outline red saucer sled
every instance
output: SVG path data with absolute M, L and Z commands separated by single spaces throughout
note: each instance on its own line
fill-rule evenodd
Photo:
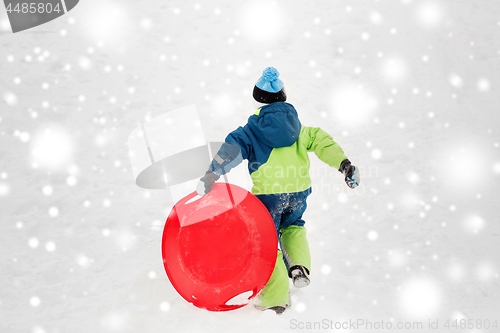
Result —
M 172 285 L 183 298 L 197 307 L 213 311 L 227 311 L 243 307 L 263 288 L 269 279 L 275 266 L 277 254 L 277 237 L 273 221 L 268 211 L 259 199 L 246 190 L 235 185 L 223 183 L 215 183 L 209 193 L 193 202 L 188 202 L 197 196 L 195 191 L 176 203 L 167 219 L 162 238 L 162 253 L 165 270 Z

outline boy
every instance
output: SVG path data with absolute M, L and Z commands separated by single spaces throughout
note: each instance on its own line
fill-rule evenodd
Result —
M 253 97 L 261 106 L 248 120 L 247 124 L 230 133 L 214 158 L 207 172 L 200 180 L 197 189 L 199 196 L 209 192 L 212 184 L 244 159 L 249 159 L 248 167 L 253 182 L 252 193 L 258 197 L 269 211 L 277 231 L 280 248 L 274 270 L 270 279 L 259 295 L 255 307 L 261 310 L 271 309 L 280 315 L 290 304 L 288 279 L 292 278 L 295 287 L 305 287 L 310 283 L 309 276 L 311 264 L 311 259 L 302 216 L 307 206 L 306 200 L 311 191 L 311 180 L 309 176 L 309 160 L 307 152 L 313 152 L 324 162 L 340 171 L 345 177 L 346 184 L 351 188 L 358 186 L 360 181 L 358 169 L 350 163 L 340 146 L 333 141 L 332 137 L 319 128 L 303 126 L 300 122 L 295 108 L 286 102 L 286 95 L 283 84 L 276 69 L 268 66 L 254 87 Z

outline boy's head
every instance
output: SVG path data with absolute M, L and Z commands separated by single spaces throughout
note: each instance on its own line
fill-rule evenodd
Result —
M 271 67 L 267 67 L 263 72 L 262 76 L 258 80 L 254 87 L 253 94 L 254 99 L 258 102 L 268 104 L 276 102 L 282 102 L 286 101 L 286 95 L 283 82 L 279 78 L 279 72 L 275 68 Z

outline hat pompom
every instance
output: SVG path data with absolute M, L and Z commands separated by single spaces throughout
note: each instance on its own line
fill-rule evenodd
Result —
M 271 82 L 278 80 L 279 75 L 280 75 L 276 68 L 271 67 L 267 67 L 264 71 L 263 73 L 263 77 L 266 81 Z
M 267 67 L 263 72 L 262 76 L 258 80 L 255 85 L 254 89 L 253 94 L 254 99 L 258 102 L 268 104 L 276 102 L 286 102 L 286 94 L 284 88 L 283 82 L 279 78 L 279 74 L 278 70 L 273 67 Z

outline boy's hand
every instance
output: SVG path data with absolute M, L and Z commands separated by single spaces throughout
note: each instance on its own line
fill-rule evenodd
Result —
M 210 192 L 212 184 L 220 178 L 220 177 L 210 171 L 207 171 L 205 175 L 200 180 L 197 186 L 196 192 L 197 190 L 198 195 L 202 196 Z
M 360 180 L 360 176 L 358 168 L 352 165 L 350 161 L 347 159 L 342 162 L 340 167 L 339 170 L 345 177 L 345 181 L 347 185 L 348 186 L 353 189 L 358 186 L 359 186 Z
M 347 172 L 345 174 L 345 181 L 348 186 L 353 189 L 358 186 L 359 186 L 360 180 L 359 169 L 352 165 L 350 165 Z

